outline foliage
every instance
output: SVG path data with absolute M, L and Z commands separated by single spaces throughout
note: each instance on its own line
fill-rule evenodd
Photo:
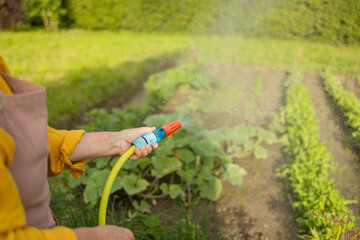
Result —
M 328 180 L 328 171 L 333 168 L 329 163 L 332 157 L 324 143 L 319 141 L 319 130 L 317 126 L 317 121 L 315 117 L 315 111 L 312 104 L 308 90 L 300 83 L 302 76 L 297 72 L 292 72 L 287 82 L 288 86 L 286 94 L 286 106 L 282 107 L 278 120 L 281 124 L 277 129 L 283 134 L 281 140 L 285 147 L 285 151 L 289 159 L 293 162 L 280 166 L 277 170 L 279 176 L 285 179 L 286 184 L 292 191 L 295 198 L 292 205 L 296 209 L 298 216 L 297 220 L 299 224 L 301 239 L 328 239 L 332 237 L 336 237 L 338 230 L 337 226 L 331 222 L 326 221 L 308 213 L 321 213 L 325 212 L 333 217 L 342 217 L 350 212 L 346 205 L 354 202 L 353 201 L 345 200 L 335 188 L 333 181 Z M 351 222 L 347 227 L 350 229 L 355 225 Z M 350 219 L 354 222 L 354 216 L 350 213 Z
M 37 17 L 41 17 L 44 27 L 45 25 L 45 29 L 56 31 L 57 31 L 58 27 L 61 17 L 65 15 L 68 11 L 66 7 L 64 7 L 64 0 L 22 0 L 23 6 L 28 15 L 28 18 L 33 19 Z
M 191 63 L 184 66 L 171 68 L 159 73 L 152 74 L 144 84 L 144 86 L 148 93 L 147 94 L 144 103 L 140 106 L 128 106 L 121 109 L 113 108 L 110 115 L 106 109 L 93 109 L 85 114 L 84 120 L 88 123 L 79 127 L 83 128 L 87 131 L 97 131 L 118 130 L 140 126 L 142 122 L 149 114 L 153 113 L 167 102 L 173 96 L 176 89 L 184 85 L 189 85 L 195 89 L 200 89 L 204 92 L 206 92 L 210 89 L 212 85 L 216 84 L 217 80 L 205 72 L 201 64 L 199 63 Z
M 336 80 L 336 79 L 330 72 L 326 72 L 323 74 L 325 89 L 328 93 L 333 99 L 340 112 L 342 113 L 345 119 L 345 124 L 350 127 L 352 132 L 352 136 L 354 139 L 358 147 L 360 147 L 360 105 L 358 100 L 356 96 L 347 91 L 343 89 L 340 82 Z
M 243 30 L 250 34 L 256 24 L 256 14 L 262 13 L 270 4 L 259 1 L 255 4 L 249 0 L 229 0 L 225 1 L 207 0 L 188 0 L 184 1 L 168 0 L 148 1 L 144 0 L 134 1 L 125 0 L 116 2 L 109 0 L 102 1 L 98 0 L 81 0 L 74 2 L 73 6 L 74 10 L 75 26 L 88 29 L 107 29 L 116 30 L 123 29 L 144 32 L 160 31 L 167 32 L 180 32 L 207 33 L 231 33 Z
M 174 199 L 179 199 L 189 205 L 199 197 L 214 201 L 218 199 L 222 191 L 222 184 L 219 178 L 221 176 L 236 185 L 241 185 L 246 171 L 232 162 L 232 157 L 246 156 L 254 153 L 256 158 L 267 158 L 266 150 L 260 144 L 264 142 L 270 144 L 278 140 L 274 134 L 262 128 L 253 126 L 241 126 L 208 130 L 203 129 L 198 120 L 193 119 L 190 127 L 163 141 L 155 151 L 153 157 L 145 158 L 135 162 L 127 161 L 124 165 L 118 180 L 118 186 L 113 187 L 113 191 L 124 190 L 130 197 L 135 195 L 144 200 L 168 196 Z M 86 170 L 85 177 L 89 179 L 84 182 L 71 183 L 73 187 L 86 183 L 84 194 L 84 200 L 94 206 L 100 196 L 98 186 L 105 182 L 104 177 L 109 170 L 108 164 L 96 164 L 103 159 L 90 160 L 90 164 L 96 163 L 92 171 Z M 180 112 L 172 114 L 151 115 L 144 121 L 147 126 L 160 126 L 175 119 L 185 113 Z M 149 211 L 149 206 L 143 201 L 139 203 L 131 201 L 138 210 Z M 104 126 L 109 117 L 96 119 L 99 121 L 104 120 Z M 109 162 L 111 158 L 106 158 L 103 162 Z M 183 107 L 178 111 L 184 111 Z M 146 206 L 141 209 L 140 205 Z
M 52 14 L 63 14 L 62 11 L 68 11 L 71 15 L 66 19 L 70 19 L 75 27 L 87 29 L 129 30 L 133 31 L 146 32 L 159 31 L 168 32 L 214 33 L 221 34 L 238 33 L 248 36 L 269 36 L 273 37 L 307 39 L 336 43 L 354 43 L 360 41 L 359 24 L 360 3 L 356 0 L 347 0 L 343 1 L 333 0 L 298 0 L 294 1 L 288 0 L 255 1 L 249 0 L 189 0 L 185 1 L 167 0 L 154 1 L 142 0 L 135 1 L 125 0 L 121 1 L 103 0 L 78 0 L 64 5 L 57 11 L 47 7 L 41 9 L 51 9 Z M 45 5 L 57 6 L 65 0 L 36 0 L 36 4 L 31 4 L 32 1 L 24 1 L 29 16 L 40 6 Z
M 360 26 L 360 2 L 356 0 L 346 0 L 342 1 L 334 0 L 279 0 L 274 2 L 274 7 L 264 15 L 265 34 L 276 37 L 306 39 L 337 43 L 352 43 L 360 41 L 360 33 L 358 30 Z
M 194 89 L 199 91 L 204 94 L 208 93 L 212 86 L 216 85 L 217 79 L 216 79 L 204 71 L 202 64 L 198 63 L 194 63 L 179 67 L 175 67 L 159 73 L 151 75 L 150 77 L 144 85 L 145 89 L 149 90 L 149 95 L 147 101 L 153 104 L 154 106 L 159 107 L 162 105 L 173 96 L 176 89 L 183 85 L 187 85 Z
M 112 200 L 109 204 L 110 210 L 108 214 L 109 217 L 107 221 L 110 224 L 125 227 L 131 229 L 137 239 L 168 239 L 172 240 L 181 239 L 199 239 L 203 240 L 212 239 L 233 239 L 217 230 L 211 228 L 212 222 L 210 221 L 211 217 L 209 211 L 209 206 L 203 206 L 197 205 L 190 209 L 186 209 L 183 205 L 175 209 L 169 209 L 156 214 L 149 214 L 139 211 L 128 211 L 123 208 L 117 209 L 115 212 L 116 202 Z M 51 198 L 51 207 L 58 219 L 60 224 L 73 228 L 82 227 L 97 227 L 98 207 L 89 208 L 80 197 L 79 202 L 72 201 L 74 197 L 60 182 L 56 183 L 52 182 L 52 194 L 56 194 L 56 198 Z M 177 218 L 172 217 L 176 214 Z M 67 206 L 64 210 L 64 204 Z
M 347 227 L 349 223 L 352 224 L 352 220 L 348 218 L 350 217 L 351 218 L 352 217 L 347 214 L 346 215 L 339 217 L 340 216 L 335 216 L 335 214 L 328 214 L 327 212 L 321 213 L 316 212 L 314 213 L 307 213 L 310 215 L 315 217 L 319 219 L 325 220 L 326 222 L 334 224 L 337 228 L 337 234 L 336 239 L 334 238 L 332 239 L 337 240 L 343 240 L 348 239 L 355 240 L 357 236 L 359 236 L 360 234 L 359 229 L 355 228 L 350 232 Z M 315 229 L 311 229 L 311 231 L 315 239 L 319 240 L 320 238 L 319 234 L 318 233 Z

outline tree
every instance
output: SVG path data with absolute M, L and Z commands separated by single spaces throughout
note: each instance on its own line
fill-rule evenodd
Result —
M 59 22 L 62 15 L 66 14 L 67 9 L 62 7 L 62 0 L 23 0 L 23 6 L 27 13 L 29 18 L 36 17 L 41 17 L 41 18 L 46 29 L 50 30 L 57 31 Z

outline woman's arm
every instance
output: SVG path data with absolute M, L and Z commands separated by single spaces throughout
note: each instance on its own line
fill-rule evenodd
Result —
M 85 159 L 116 155 L 121 155 L 130 147 L 132 142 L 137 138 L 147 133 L 151 132 L 155 130 L 155 128 L 145 127 L 140 128 L 136 128 L 123 130 L 119 132 L 101 132 L 85 133 L 81 138 L 71 155 L 69 157 L 70 161 L 74 162 Z M 149 145 L 140 149 L 136 149 L 134 154 L 129 158 L 132 160 L 136 160 L 140 158 L 145 157 L 150 154 L 153 148 L 157 148 L 157 144 L 152 147 Z

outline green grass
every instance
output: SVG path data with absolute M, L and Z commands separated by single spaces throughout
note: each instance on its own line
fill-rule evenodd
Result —
M 360 57 L 360 46 L 337 46 L 329 44 L 311 42 L 307 41 L 293 40 L 263 39 L 250 39 L 239 36 L 222 37 L 214 36 L 210 36 L 193 38 L 193 43 L 200 52 L 203 61 L 217 63 L 230 63 L 257 66 L 263 66 L 273 68 L 281 68 L 286 70 L 291 69 L 294 65 L 301 66 L 304 70 L 321 71 L 327 68 L 336 73 L 343 74 L 350 74 L 358 72 L 358 60 Z
M 60 85 L 59 81 L 64 82 L 69 81 L 66 77 L 69 73 L 75 73 L 87 69 L 97 68 L 105 66 L 110 69 L 115 68 L 125 62 L 130 61 L 139 61 L 147 59 L 153 56 L 159 55 L 181 49 L 188 45 L 188 39 L 179 35 L 142 34 L 126 32 L 92 31 L 74 30 L 69 31 L 62 31 L 58 33 L 42 31 L 16 32 L 2 32 L 0 35 L 0 52 L 7 62 L 12 73 L 16 76 L 48 86 L 52 84 Z
M 187 56 L 192 59 L 196 56 L 201 62 L 239 64 L 277 68 L 288 69 L 295 65 L 300 65 L 306 70 L 321 71 L 326 68 L 335 73 L 344 74 L 352 74 L 357 73 L 357 60 L 360 56 L 360 46 L 340 46 L 302 41 L 266 39 L 246 39 L 236 35 L 223 37 L 217 36 L 198 36 L 175 34 L 143 33 L 99 31 L 71 30 L 56 33 L 43 31 L 13 32 L 1 32 L 0 37 L 0 53 L 8 64 L 10 70 L 14 76 L 44 85 L 48 88 L 48 104 L 50 124 L 56 127 L 74 127 L 70 122 L 76 122 L 82 116 L 83 112 L 100 105 L 110 97 L 114 98 L 115 102 L 121 103 L 134 93 L 149 74 L 166 68 L 180 61 L 178 53 L 189 49 Z

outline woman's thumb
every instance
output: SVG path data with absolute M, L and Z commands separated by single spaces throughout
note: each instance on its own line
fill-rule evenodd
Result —
M 149 133 L 155 130 L 157 128 L 155 127 L 140 127 L 142 128 L 138 128 L 139 137 L 140 136 L 141 136 L 147 133 Z

